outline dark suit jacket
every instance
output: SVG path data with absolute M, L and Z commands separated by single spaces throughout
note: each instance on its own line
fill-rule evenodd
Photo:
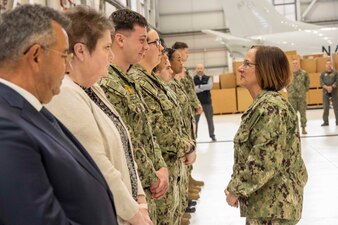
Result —
M 0 225 L 63 225 L 67 224 L 106 225 L 117 225 L 115 208 L 112 195 L 103 177 L 98 168 L 86 151 L 70 132 L 60 123 L 60 125 L 68 139 L 58 132 L 33 106 L 14 90 L 0 83 Z

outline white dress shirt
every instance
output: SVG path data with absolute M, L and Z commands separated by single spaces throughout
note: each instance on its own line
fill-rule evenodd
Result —
M 26 90 L 20 87 L 15 84 L 4 79 L 0 78 L 0 83 L 1 83 L 9 87 L 15 91 L 28 101 L 37 111 L 40 111 L 42 108 L 43 107 L 39 100 L 36 97 Z

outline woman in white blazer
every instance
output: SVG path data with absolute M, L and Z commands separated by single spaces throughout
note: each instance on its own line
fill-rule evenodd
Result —
M 72 68 L 65 77 L 62 84 L 60 94 L 54 97 L 50 104 L 46 106 L 78 139 L 84 146 L 99 167 L 109 186 L 114 196 L 118 219 L 119 224 L 146 225 L 153 225 L 148 215 L 146 200 L 138 175 L 132 152 L 132 147 L 129 134 L 119 115 L 112 106 L 106 99 L 104 94 L 96 83 L 101 77 L 107 74 L 107 70 L 109 63 L 113 56 L 111 49 L 111 33 L 112 27 L 108 19 L 103 15 L 88 7 L 78 6 L 66 12 L 66 15 L 72 20 L 72 24 L 67 31 L 69 42 L 70 50 L 74 55 L 72 62 Z

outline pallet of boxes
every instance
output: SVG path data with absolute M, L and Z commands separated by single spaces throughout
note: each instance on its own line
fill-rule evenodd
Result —
M 253 100 L 247 89 L 239 86 L 240 74 L 237 69 L 242 65 L 243 61 L 233 61 L 233 73 L 225 73 L 219 75 L 219 82 L 214 83 L 213 88 L 211 91 L 213 106 L 214 110 L 214 114 L 222 114 L 239 112 L 242 113 L 250 106 Z M 292 70 L 292 60 L 295 59 L 299 60 L 302 69 L 308 72 L 310 81 L 310 89 L 307 93 L 307 102 L 308 106 L 322 106 L 322 89 L 320 86 L 320 73 L 325 71 L 326 62 L 330 57 L 325 57 L 321 54 L 304 55 L 303 58 L 296 53 L 296 51 L 289 51 L 285 52 L 289 60 L 291 72 Z M 336 69 L 338 66 L 338 54 L 335 54 L 334 57 Z M 279 92 L 287 99 L 288 95 L 285 89 L 284 89 Z
M 236 82 L 235 75 L 232 73 L 223 73 L 218 76 L 218 81 L 220 82 L 214 82 L 213 85 L 213 89 L 211 90 L 211 94 L 214 114 L 222 114 L 235 113 L 237 112 L 236 97 Z M 216 81 L 215 77 L 213 80 Z
M 290 68 L 292 74 L 292 62 L 294 59 L 299 60 L 301 69 L 305 70 L 309 75 L 310 83 L 310 88 L 308 92 L 307 93 L 307 105 L 310 106 L 321 106 L 322 104 L 322 89 L 320 86 L 320 73 L 324 71 L 325 69 L 325 65 L 328 58 L 329 57 L 323 57 L 323 54 L 316 54 L 304 55 L 302 58 L 299 54 L 298 56 L 296 51 L 288 51 L 290 52 L 285 52 L 289 60 Z M 287 94 L 288 93 L 283 90 L 279 92 L 286 98 L 287 98 Z
M 285 52 L 289 60 L 290 68 L 292 74 L 292 62 L 294 59 L 299 60 L 301 69 L 305 70 L 309 75 L 310 83 L 310 88 L 308 92 L 307 93 L 307 105 L 312 107 L 315 106 L 321 106 L 322 104 L 322 89 L 320 86 L 320 73 L 324 71 L 325 71 L 325 65 L 328 58 L 329 57 L 323 57 L 323 54 L 318 54 L 304 55 L 302 58 L 299 54 L 298 56 L 296 51 L 288 51 L 290 52 Z M 286 98 L 287 98 L 287 94 L 288 93 L 283 90 L 279 92 Z
M 320 86 L 320 73 L 326 70 L 326 61 L 330 59 L 330 57 L 324 57 L 323 54 L 314 54 L 312 55 L 304 55 L 302 60 L 301 58 L 301 68 L 306 71 L 308 72 L 310 80 L 310 89 L 307 93 L 307 105 L 313 107 L 322 106 L 323 101 L 322 96 L 322 89 Z

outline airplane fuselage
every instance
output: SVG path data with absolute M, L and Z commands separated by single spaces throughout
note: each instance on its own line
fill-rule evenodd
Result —
M 293 50 L 297 50 L 298 54 L 303 55 L 307 54 L 322 53 L 329 56 L 333 53 L 338 52 L 338 28 L 320 28 L 322 29 L 296 31 L 271 34 L 253 36 L 249 37 L 252 40 L 257 44 L 274 45 L 279 47 L 285 51 Z

